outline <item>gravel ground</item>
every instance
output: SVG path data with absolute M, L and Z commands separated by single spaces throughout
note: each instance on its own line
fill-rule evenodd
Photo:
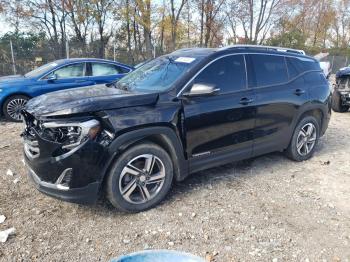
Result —
M 350 113 L 340 114 L 334 113 L 327 134 L 321 139 L 314 157 L 310 160 L 302 163 L 292 162 L 279 153 L 270 154 L 247 161 L 227 165 L 194 174 L 183 182 L 175 186 L 165 201 L 159 206 L 149 211 L 137 214 L 124 214 L 116 211 L 108 204 L 101 201 L 94 206 L 80 206 L 59 201 L 37 192 L 27 179 L 26 172 L 22 162 L 22 148 L 20 136 L 21 124 L 0 123 L 0 214 L 8 218 L 0 226 L 0 231 L 12 227 L 16 227 L 16 235 L 10 237 L 6 243 L 0 243 L 0 261 L 107 261 L 111 258 L 134 251 L 146 249 L 169 249 L 185 251 L 217 261 L 350 261 L 350 165 L 349 161 L 350 147 Z M 7 169 L 11 169 L 16 175 L 6 175 Z M 13 183 L 18 177 L 19 183 Z

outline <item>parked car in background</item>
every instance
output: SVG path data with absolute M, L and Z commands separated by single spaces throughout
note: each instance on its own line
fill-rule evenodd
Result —
M 75 58 L 69 59 L 58 60 L 44 65 L 24 75 L 20 75 L 0 77 L 0 106 L 2 113 L 8 120 L 17 121 L 21 121 L 21 116 L 20 112 L 29 99 L 46 93 L 65 89 L 88 86 L 96 84 L 103 84 L 110 83 L 119 79 L 134 69 L 130 66 L 112 61 L 100 59 Z
M 95 202 L 99 193 L 105 193 L 112 204 L 123 211 L 136 212 L 148 209 L 159 203 L 169 191 L 174 181 L 184 180 L 188 174 L 219 165 L 276 151 L 284 151 L 290 159 L 303 162 L 313 156 L 319 138 L 325 133 L 330 119 L 331 109 L 330 103 L 331 91 L 317 60 L 302 54 L 297 50 L 272 47 L 239 45 L 219 49 L 205 48 L 184 49 L 156 58 L 141 66 L 116 83 L 111 85 L 79 88 L 65 92 L 59 91 L 32 99 L 23 111 L 25 126 L 23 134 L 25 160 L 31 178 L 39 190 L 49 195 L 72 202 L 85 203 Z
M 339 112 L 341 113 L 349 111 L 350 105 L 350 67 L 344 67 L 339 70 L 336 74 L 336 84 L 334 85 L 334 89 L 332 97 L 332 108 L 335 112 Z

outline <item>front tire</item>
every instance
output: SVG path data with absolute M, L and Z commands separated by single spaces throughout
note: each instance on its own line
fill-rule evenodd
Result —
M 349 110 L 349 106 L 347 105 L 343 105 L 342 103 L 341 94 L 337 91 L 335 90 L 332 96 L 332 107 L 333 111 L 341 113 L 347 112 Z
M 3 113 L 6 119 L 10 121 L 16 122 L 20 122 L 22 119 L 21 110 L 23 109 L 30 98 L 26 96 L 22 95 L 15 95 L 6 99 L 3 106 Z
M 295 129 L 289 146 L 286 151 L 287 156 L 291 159 L 298 162 L 307 160 L 307 159 L 311 158 L 314 152 L 318 142 L 319 138 L 320 131 L 320 127 L 319 123 L 315 117 L 311 116 L 307 116 L 301 120 Z
M 106 190 L 107 198 L 113 206 L 122 211 L 127 212 L 138 212 L 150 209 L 162 201 L 171 188 L 173 177 L 173 167 L 171 159 L 166 151 L 157 145 L 152 143 L 144 143 L 132 147 L 124 152 L 114 163 L 108 175 L 106 183 Z

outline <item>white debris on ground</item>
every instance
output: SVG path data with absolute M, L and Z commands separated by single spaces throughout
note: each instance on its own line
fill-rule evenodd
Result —
M 13 228 L 6 229 L 8 230 L 0 231 L 0 241 L 1 243 L 5 243 L 10 235 L 14 235 L 15 233 L 15 228 L 11 227 Z
M 15 175 L 14 174 L 12 170 L 8 169 L 7 170 L 6 175 L 11 176 Z
M 0 215 L 0 224 L 4 222 L 6 220 L 6 216 L 2 215 Z
M 18 183 L 20 179 L 18 178 L 17 178 L 12 182 L 15 184 L 17 184 Z

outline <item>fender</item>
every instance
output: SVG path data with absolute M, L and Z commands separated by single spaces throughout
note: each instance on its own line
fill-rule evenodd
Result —
M 166 149 L 170 154 L 173 161 L 175 176 L 175 180 L 180 181 L 184 180 L 188 175 L 188 161 L 185 159 L 183 146 L 179 138 L 176 134 L 171 128 L 167 127 L 155 126 L 157 127 L 150 127 L 134 130 L 121 135 L 116 138 L 109 146 L 108 151 L 110 158 L 107 166 L 109 167 L 114 159 L 122 152 L 127 148 L 132 145 L 140 141 L 145 138 L 149 137 L 153 135 L 160 135 L 162 139 L 167 145 Z M 109 169 L 105 169 L 104 175 L 105 177 L 106 172 Z
M 302 106 L 298 112 L 298 113 L 294 118 L 292 124 L 291 133 L 290 137 L 291 136 L 300 120 L 303 115 L 309 111 L 318 110 L 322 112 L 321 124 L 320 129 L 321 127 L 321 132 L 320 136 L 324 134 L 326 128 L 325 125 L 327 126 L 329 121 L 331 112 L 330 111 L 329 106 L 328 108 L 327 103 L 329 104 L 330 102 L 325 102 L 325 104 L 315 103 L 308 103 Z M 327 100 L 328 101 L 329 97 Z

